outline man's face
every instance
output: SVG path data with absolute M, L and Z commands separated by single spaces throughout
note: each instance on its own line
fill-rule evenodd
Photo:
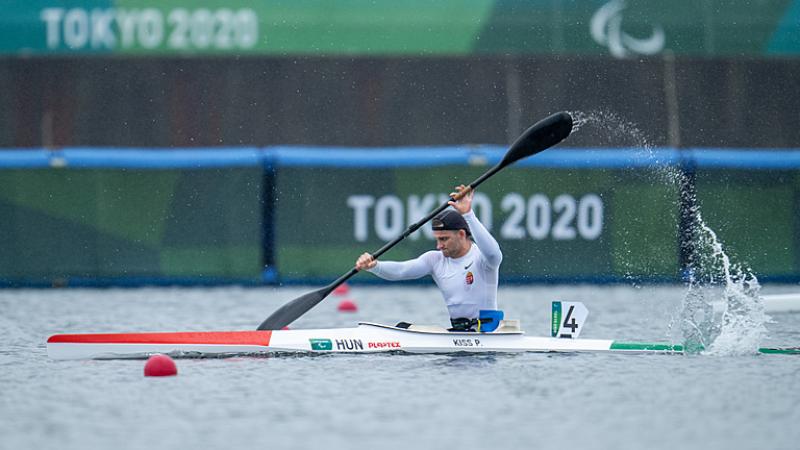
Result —
M 437 245 L 437 250 L 440 250 L 444 256 L 453 258 L 463 256 L 466 239 L 466 232 L 463 230 L 438 230 L 433 232 L 434 237 Z

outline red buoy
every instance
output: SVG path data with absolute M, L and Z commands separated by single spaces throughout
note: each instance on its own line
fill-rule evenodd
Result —
M 334 295 L 339 296 L 343 296 L 348 294 L 350 290 L 350 288 L 348 284 L 347 283 L 343 283 L 335 288 L 333 292 Z
M 356 312 L 358 308 L 354 301 L 353 301 L 349 299 L 345 299 L 340 302 L 338 306 L 338 310 L 341 312 Z
M 148 359 L 144 368 L 144 376 L 173 376 L 177 375 L 177 368 L 173 359 L 167 355 L 161 354 L 155 354 Z

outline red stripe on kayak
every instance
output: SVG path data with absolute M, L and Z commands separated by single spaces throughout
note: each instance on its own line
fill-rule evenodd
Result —
M 171 332 L 149 333 L 123 333 L 101 334 L 66 334 L 54 335 L 48 338 L 48 343 L 93 343 L 116 344 L 199 344 L 222 345 L 246 345 L 269 346 L 272 331 L 238 331 L 216 332 Z

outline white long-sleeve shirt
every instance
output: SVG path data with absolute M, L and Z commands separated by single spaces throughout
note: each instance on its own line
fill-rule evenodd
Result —
M 451 318 L 477 318 L 480 309 L 497 309 L 497 293 L 499 274 L 499 267 L 502 261 L 502 253 L 497 242 L 476 217 L 473 211 L 463 215 L 471 231 L 474 241 L 469 251 L 460 258 L 447 258 L 439 250 L 429 251 L 414 259 L 402 262 L 380 261 L 369 271 L 386 280 L 403 280 L 416 279 L 430 274 L 441 291 Z

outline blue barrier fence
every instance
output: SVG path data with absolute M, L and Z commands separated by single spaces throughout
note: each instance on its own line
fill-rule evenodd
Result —
M 411 167 L 453 165 L 478 165 L 495 164 L 501 160 L 506 150 L 502 146 L 366 148 L 306 147 L 283 146 L 260 148 L 227 148 L 157 149 L 125 148 L 68 148 L 55 150 L 35 149 L 0 149 L 0 169 L 23 168 L 125 168 L 148 169 L 198 169 L 218 167 L 274 166 L 355 167 Z M 689 165 L 700 168 L 727 168 L 761 170 L 777 169 L 786 170 L 800 168 L 800 149 L 735 149 L 692 148 L 688 149 L 658 148 L 651 149 L 631 148 L 605 149 L 583 148 L 564 149 L 551 149 L 515 164 L 520 167 L 565 168 L 630 168 Z

